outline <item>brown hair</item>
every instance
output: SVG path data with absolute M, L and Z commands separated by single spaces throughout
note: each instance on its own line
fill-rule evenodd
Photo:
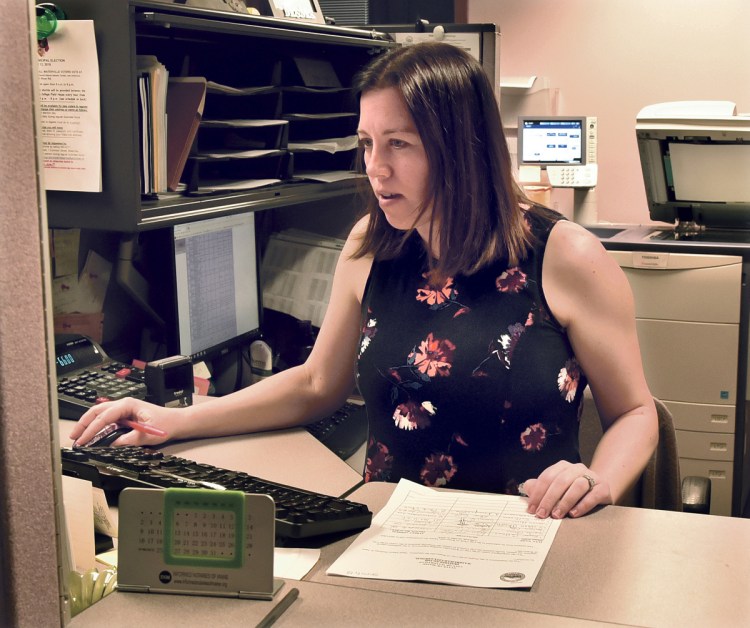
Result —
M 438 281 L 458 273 L 471 274 L 491 262 L 504 258 L 513 265 L 526 257 L 530 238 L 519 203 L 528 202 L 512 175 L 512 166 L 492 85 L 480 64 L 464 51 L 450 44 L 429 42 L 393 49 L 374 60 L 357 75 L 354 86 L 357 97 L 368 91 L 394 87 L 401 95 L 414 121 L 427 155 L 429 166 L 428 198 L 421 212 L 432 204 L 433 212 L 430 224 L 430 238 L 434 231 L 437 215 L 440 258 L 432 263 L 432 279 Z M 397 255 L 410 233 L 398 231 L 389 225 L 370 189 L 367 204 L 370 220 L 355 257 L 371 253 L 379 259 L 387 259 Z M 364 167 L 360 154 L 359 167 Z

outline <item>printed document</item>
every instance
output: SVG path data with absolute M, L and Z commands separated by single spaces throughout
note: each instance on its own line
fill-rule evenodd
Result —
M 101 192 L 101 125 L 99 71 L 93 20 L 65 20 L 59 22 L 56 32 L 38 45 L 38 75 L 41 115 L 41 139 L 44 161 L 44 181 L 46 189 L 89 192 Z
M 272 235 L 263 258 L 261 275 L 263 288 L 263 300 L 264 306 L 293 316 L 301 320 L 310 320 L 314 326 L 321 326 L 328 304 L 332 287 L 333 276 L 344 241 L 337 238 L 330 238 L 295 229 L 290 229 Z
M 327 571 L 328 575 L 394 580 L 417 580 L 487 588 L 530 588 L 535 580 L 562 521 L 550 519 L 540 519 L 526 512 L 526 499 L 516 496 L 439 491 L 401 479 L 387 505 L 373 519 L 371 527 L 363 532 Z

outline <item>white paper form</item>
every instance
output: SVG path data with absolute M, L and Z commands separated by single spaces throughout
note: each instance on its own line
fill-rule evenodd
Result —
M 344 242 L 339 239 L 321 237 L 314 234 L 295 230 L 288 230 L 271 236 L 263 259 L 261 275 L 262 279 L 264 306 L 289 314 L 301 320 L 310 320 L 314 326 L 321 326 L 329 301 L 334 273 Z
M 58 23 L 57 31 L 49 37 L 45 46 L 38 46 L 38 73 L 40 96 L 43 156 L 44 160 L 44 181 L 46 189 L 91 192 L 101 192 L 101 138 L 99 70 L 93 20 L 63 20 Z
M 387 505 L 374 517 L 371 527 L 363 532 L 326 572 L 331 575 L 393 580 L 418 580 L 487 588 L 531 588 L 548 553 L 561 521 L 550 519 L 539 519 L 527 512 L 524 498 L 513 496 L 438 491 L 401 479 Z

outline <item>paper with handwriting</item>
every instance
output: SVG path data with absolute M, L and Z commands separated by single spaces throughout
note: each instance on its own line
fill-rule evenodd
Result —
M 395 580 L 416 580 L 488 588 L 530 588 L 536 578 L 548 553 L 561 521 L 550 519 L 539 519 L 527 513 L 525 499 L 517 496 L 472 493 L 459 491 L 439 491 L 405 480 L 400 480 L 387 505 L 373 518 L 373 522 L 331 566 L 326 573 L 330 575 Z

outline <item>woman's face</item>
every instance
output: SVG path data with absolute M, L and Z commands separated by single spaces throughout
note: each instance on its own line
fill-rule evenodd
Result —
M 432 208 L 428 208 L 416 224 L 417 217 L 427 197 L 429 172 L 427 156 L 413 120 L 398 91 L 393 87 L 366 92 L 361 96 L 358 135 L 363 148 L 367 176 L 381 208 L 390 225 L 399 230 L 406 230 L 414 226 L 423 238 L 427 238 Z

